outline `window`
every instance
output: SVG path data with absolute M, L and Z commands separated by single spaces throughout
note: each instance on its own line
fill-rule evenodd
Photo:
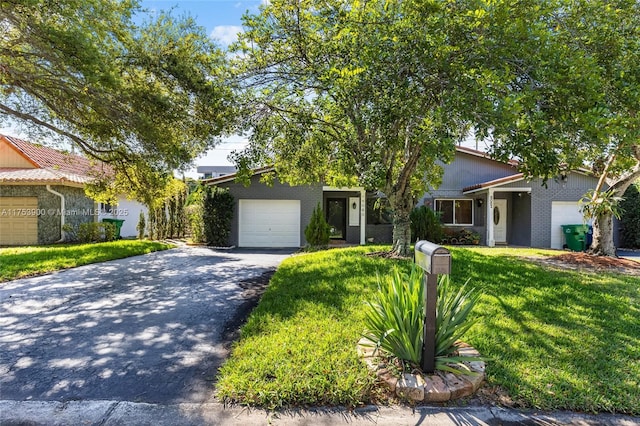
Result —
M 436 200 L 435 207 L 436 207 L 436 211 L 441 213 L 441 222 L 446 225 L 473 225 L 473 200 L 469 199 L 456 199 L 454 200 Z
M 382 224 L 392 224 L 392 213 L 388 199 L 384 198 L 367 198 L 366 202 L 366 206 L 367 224 L 377 225 Z

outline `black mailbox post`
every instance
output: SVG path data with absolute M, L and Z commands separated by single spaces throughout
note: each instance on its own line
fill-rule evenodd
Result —
M 416 242 L 415 249 L 415 263 L 423 269 L 425 274 L 424 281 L 425 289 L 424 293 L 425 301 L 423 346 L 422 365 L 423 372 L 430 373 L 434 371 L 435 367 L 435 348 L 436 326 L 437 284 L 438 274 L 450 274 L 451 268 L 451 256 L 448 249 L 425 240 Z

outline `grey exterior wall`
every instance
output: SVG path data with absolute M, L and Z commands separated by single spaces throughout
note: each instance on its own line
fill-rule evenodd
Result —
M 568 176 L 566 182 L 551 180 L 547 181 L 547 188 L 543 188 L 541 179 L 533 180 L 531 184 L 531 246 L 536 247 L 550 247 L 551 243 L 551 234 L 550 230 L 551 216 L 551 207 L 552 201 L 579 201 L 588 190 L 595 188 L 597 181 L 596 177 L 587 176 L 580 173 L 571 172 Z
M 218 186 L 222 188 L 228 188 L 230 192 L 234 197 L 234 210 L 229 244 L 237 246 L 239 233 L 239 199 L 246 199 L 279 200 L 300 200 L 301 213 L 300 224 L 300 247 L 305 246 L 307 242 L 303 232 L 309 223 L 314 209 L 318 203 L 322 203 L 323 197 L 323 188 L 321 184 L 297 186 L 291 186 L 285 183 L 281 183 L 277 178 L 274 178 L 273 185 L 269 186 L 260 182 L 260 176 L 252 176 L 251 183 L 248 187 L 238 183 L 223 183 Z
M 560 180 L 549 180 L 545 189 L 540 178 L 529 181 L 522 180 L 499 186 L 501 190 L 513 189 L 513 192 L 495 192 L 493 197 L 507 200 L 508 217 L 507 222 L 507 240 L 509 244 L 538 247 L 549 247 L 551 242 L 551 234 L 550 230 L 552 201 L 578 201 L 590 189 L 595 187 L 598 179 L 580 173 L 572 172 L 564 182 Z M 451 164 L 445 165 L 442 183 L 437 189 L 430 189 L 418 202 L 433 208 L 435 199 L 441 198 L 448 199 L 474 199 L 474 225 L 460 228 L 471 229 L 481 234 L 481 244 L 486 244 L 486 208 L 487 192 L 463 195 L 462 188 L 512 175 L 518 172 L 514 167 L 492 160 L 457 151 L 455 159 Z M 530 188 L 531 194 L 518 190 L 518 188 Z M 477 199 L 482 199 L 482 207 L 478 206 Z
M 508 227 L 509 243 L 514 245 L 525 246 L 531 246 L 531 196 L 525 192 L 518 193 L 509 193 L 511 199 L 510 208 L 508 208 L 510 221 L 509 220 Z
M 94 221 L 94 201 L 87 197 L 82 188 L 52 185 L 51 189 L 65 196 L 65 211 L 61 212 L 61 202 L 60 197 L 47 191 L 45 185 L 1 185 L 0 190 L 0 197 L 38 197 L 38 210 L 44 213 L 38 216 L 38 244 L 49 244 L 58 241 L 61 236 L 61 214 L 65 213 L 65 223 L 76 226 L 82 223 Z
M 457 152 L 453 162 L 443 166 L 445 171 L 442 178 L 442 182 L 437 189 L 433 189 L 429 191 L 436 197 L 433 198 L 446 197 L 452 198 L 462 196 L 462 189 L 472 185 L 516 174 L 517 170 L 512 166 L 489 159 L 461 152 Z
M 452 163 L 443 165 L 444 171 L 441 184 L 436 188 L 430 188 L 419 200 L 418 205 L 424 205 L 434 209 L 436 199 L 474 199 L 473 208 L 474 222 L 473 226 L 451 226 L 451 228 L 473 230 L 481 235 L 481 244 L 486 244 L 486 194 L 476 194 L 464 195 L 462 190 L 466 187 L 516 174 L 517 170 L 512 166 L 489 159 L 462 152 L 457 152 Z M 482 206 L 478 206 L 477 199 L 482 199 Z

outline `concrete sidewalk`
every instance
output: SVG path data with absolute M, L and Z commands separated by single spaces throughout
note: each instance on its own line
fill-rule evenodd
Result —
M 0 401 L 0 424 L 4 426 L 13 425 L 140 425 L 169 426 L 222 425 L 348 425 L 352 426 L 371 425 L 399 426 L 404 425 L 432 425 L 436 426 L 463 425 L 574 425 L 634 426 L 640 425 L 640 417 L 634 417 L 604 414 L 592 415 L 567 412 L 555 412 L 525 411 L 483 406 L 462 408 L 418 407 L 414 409 L 407 407 L 382 407 L 370 406 L 353 410 L 338 408 L 324 408 L 301 410 L 288 410 L 274 413 L 261 410 L 238 407 L 227 408 L 218 403 L 164 405 L 115 401 L 72 401 L 68 402 L 30 401 Z

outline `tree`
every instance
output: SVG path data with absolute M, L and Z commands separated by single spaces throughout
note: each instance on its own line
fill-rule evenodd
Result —
M 640 69 L 637 65 L 640 60 L 640 5 L 632 0 L 606 1 L 602 0 L 560 1 L 539 16 L 547 29 L 539 40 L 540 50 L 545 55 L 522 55 L 514 68 L 512 82 L 509 87 L 510 95 L 497 98 L 495 112 L 499 119 L 488 119 L 494 126 L 483 130 L 493 138 L 494 155 L 500 158 L 519 157 L 528 175 L 549 178 L 570 168 L 590 166 L 600 181 L 586 199 L 586 211 L 594 214 L 594 231 L 591 251 L 596 254 L 615 256 L 615 247 L 613 241 L 613 219 L 617 202 L 628 188 L 640 175 L 640 117 L 637 112 L 640 101 Z
M 494 74 L 486 71 L 490 56 L 482 33 L 494 22 L 483 8 L 494 8 L 491 4 L 477 1 L 443 2 L 406 1 L 394 2 L 379 0 L 365 2 L 293 0 L 274 0 L 263 6 L 260 14 L 244 17 L 245 31 L 233 49 L 237 55 L 236 68 L 244 87 L 244 124 L 250 135 L 249 148 L 235 157 L 241 171 L 271 162 L 275 165 L 279 178 L 292 184 L 302 184 L 322 181 L 335 186 L 358 185 L 382 191 L 388 198 L 393 214 L 393 251 L 400 255 L 408 255 L 410 240 L 410 215 L 417 195 L 438 184 L 442 171 L 437 162 L 452 160 L 456 141 L 463 137 L 479 110 L 493 106 L 483 92 L 494 83 Z
M 140 25 L 134 24 L 134 17 L 144 14 L 136 0 L 25 0 L 2 0 L 0 12 L 0 121 L 21 123 L 32 131 L 43 131 L 73 145 L 92 158 L 108 163 L 132 185 L 141 185 L 141 176 L 161 176 L 163 180 L 174 169 L 183 167 L 212 145 L 231 120 L 231 98 L 224 70 L 224 55 L 190 19 L 177 19 L 165 14 Z M 144 183 L 154 185 L 154 178 Z
M 572 34 L 580 34 L 577 43 L 582 53 L 592 56 L 597 65 L 602 84 L 601 96 L 597 105 L 600 115 L 592 125 L 589 134 L 599 148 L 586 157 L 594 166 L 594 170 L 600 177 L 598 184 L 592 194 L 590 204 L 595 211 L 593 241 L 590 252 L 601 255 L 617 256 L 613 238 L 613 218 L 616 214 L 617 205 L 627 190 L 640 176 L 640 120 L 638 116 L 640 101 L 640 70 L 638 66 L 640 59 L 640 5 L 634 1 L 624 0 L 615 2 L 578 2 L 575 6 L 575 12 L 568 26 Z M 598 208 L 607 197 L 613 201 L 613 209 Z M 603 189 L 606 181 L 608 189 Z

